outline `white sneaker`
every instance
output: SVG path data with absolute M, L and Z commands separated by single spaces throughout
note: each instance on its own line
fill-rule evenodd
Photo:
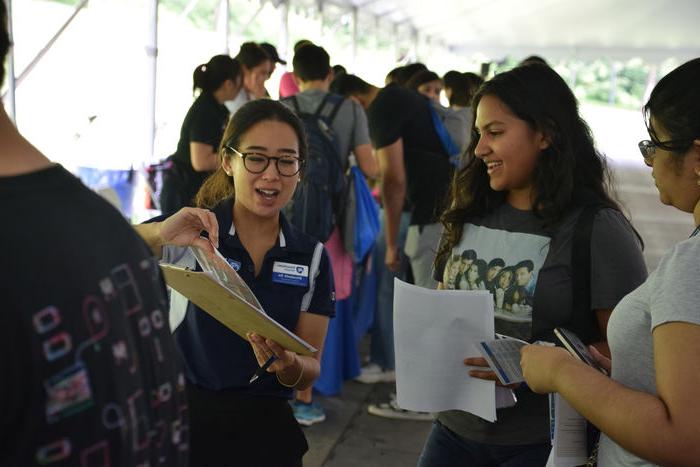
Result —
M 372 384 L 382 382 L 396 382 L 395 371 L 393 370 L 384 370 L 378 365 L 374 363 L 370 363 L 361 369 L 361 374 L 354 380 L 366 384 Z
M 434 418 L 433 414 L 425 412 L 419 412 L 403 409 L 399 407 L 395 399 L 395 395 L 391 394 L 389 402 L 385 402 L 376 404 L 370 404 L 368 407 L 368 413 L 385 418 L 406 420 L 423 421 L 432 421 Z

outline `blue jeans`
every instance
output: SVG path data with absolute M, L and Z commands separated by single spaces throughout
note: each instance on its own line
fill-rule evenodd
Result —
M 464 439 L 435 420 L 418 462 L 418 467 L 460 467 L 464 466 L 477 467 L 545 467 L 551 448 L 550 443 L 510 446 L 484 444 Z
M 396 273 L 388 270 L 384 262 L 386 251 L 384 215 L 381 211 L 380 218 L 382 223 L 380 233 L 376 240 L 374 255 L 374 266 L 376 274 L 377 285 L 375 314 L 371 331 L 370 361 L 385 369 L 395 369 L 393 322 L 393 303 L 394 277 L 405 281 L 408 265 L 408 261 L 403 252 L 405 242 L 410 220 L 410 213 L 406 212 L 402 213 L 399 231 L 398 246 L 402 256 L 401 267 Z

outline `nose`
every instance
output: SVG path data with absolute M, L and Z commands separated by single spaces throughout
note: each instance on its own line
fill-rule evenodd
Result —
M 476 147 L 474 148 L 474 152 L 476 157 L 481 159 L 485 157 L 491 152 L 490 149 L 485 141 L 483 137 L 479 137 Z
M 277 164 L 275 159 L 270 159 L 268 166 L 262 174 L 262 178 L 266 180 L 277 180 L 280 176 L 277 168 Z

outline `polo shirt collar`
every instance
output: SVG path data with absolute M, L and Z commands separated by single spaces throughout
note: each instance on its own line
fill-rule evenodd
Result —
M 235 226 L 233 220 L 233 198 L 227 198 L 214 208 L 215 213 L 219 224 L 219 238 L 226 238 L 226 236 L 237 239 Z M 280 226 L 280 230 L 276 247 L 288 251 L 303 251 L 303 247 L 297 234 L 289 223 L 283 213 L 280 212 L 279 218 Z

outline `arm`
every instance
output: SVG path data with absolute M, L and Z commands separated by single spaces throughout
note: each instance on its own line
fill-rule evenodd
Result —
M 161 222 L 156 222 L 134 225 L 133 227 L 151 249 L 154 255 L 159 259 L 162 255 L 162 247 L 168 244 L 182 246 L 198 246 L 213 253 L 213 248 L 218 248 L 218 223 L 213 212 L 197 208 L 184 208 Z M 209 232 L 209 241 L 199 237 L 202 231 Z
M 606 357 L 610 358 L 610 349 L 607 342 L 607 325 L 613 310 L 611 309 L 598 309 L 594 310 L 598 324 L 600 333 L 602 340 L 598 342 L 593 343 L 592 346 L 600 353 Z
M 190 151 L 192 167 L 198 172 L 203 172 L 216 170 L 220 164 L 218 155 L 213 146 L 209 144 L 191 141 L 190 144 Z
M 403 140 L 399 137 L 393 144 L 377 149 L 377 155 L 380 171 L 381 189 L 384 205 L 385 224 L 386 228 L 385 237 L 387 248 L 385 261 L 390 270 L 396 271 L 399 267 L 398 240 L 401 214 L 406 196 L 406 179 L 404 161 Z
M 298 336 L 316 348 L 317 352 L 312 356 L 302 356 L 285 349 L 275 342 L 269 339 L 265 339 L 258 335 L 252 334 L 248 336 L 259 364 L 263 365 L 269 356 L 273 353 L 279 358 L 266 370 L 271 373 L 276 373 L 280 382 L 288 386 L 294 385 L 294 389 L 303 390 L 309 388 L 320 374 L 320 362 L 329 320 L 327 316 L 301 311 L 295 332 Z
M 522 366 L 528 384 L 535 392 L 559 392 L 583 416 L 589 420 L 622 447 L 651 462 L 666 465 L 693 465 L 700 459 L 700 431 L 696 428 L 700 415 L 700 406 L 697 402 L 697 389 L 700 385 L 700 325 L 678 322 L 671 322 L 656 327 L 652 332 L 657 391 L 657 396 L 627 388 L 575 359 L 562 349 L 528 346 L 522 350 Z
M 356 157 L 360 169 L 369 179 L 376 179 L 379 174 L 379 169 L 376 158 L 369 143 L 367 144 L 362 144 L 355 147 L 353 151 Z

